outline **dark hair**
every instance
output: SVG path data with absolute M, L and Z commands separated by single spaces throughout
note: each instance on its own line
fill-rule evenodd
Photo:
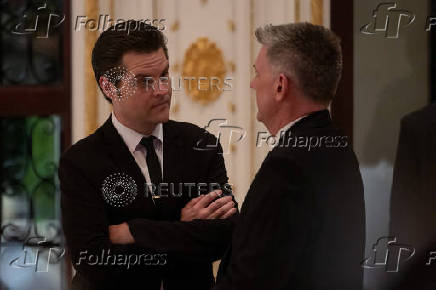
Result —
M 121 65 L 123 55 L 128 52 L 137 52 L 150 53 L 156 51 L 162 47 L 166 57 L 168 60 L 168 50 L 166 46 L 167 40 L 163 33 L 154 26 L 147 24 L 144 21 L 130 20 L 124 22 L 120 22 L 101 33 L 94 46 L 92 53 L 92 65 L 96 81 L 100 88 L 99 81 L 100 77 L 110 70 Z M 107 101 L 111 102 L 111 99 L 104 95 Z

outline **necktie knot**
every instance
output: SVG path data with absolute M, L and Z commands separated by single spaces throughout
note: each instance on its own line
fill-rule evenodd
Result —
M 147 150 L 148 152 L 148 150 L 152 150 L 154 148 L 153 143 L 153 141 L 156 137 L 152 135 L 148 137 L 143 137 L 140 142 L 140 144 L 144 146 Z
M 140 142 L 146 149 L 146 161 L 151 181 L 153 184 L 158 185 L 162 182 L 162 177 L 161 166 L 153 145 L 153 140 L 157 138 L 154 136 L 150 136 L 148 137 L 143 137 Z

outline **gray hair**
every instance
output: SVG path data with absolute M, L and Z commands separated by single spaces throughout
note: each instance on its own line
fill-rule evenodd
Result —
M 340 39 L 333 32 L 326 28 L 308 23 L 294 23 L 274 26 L 270 24 L 256 29 L 255 35 L 259 43 L 267 46 L 267 57 L 272 66 L 274 73 L 283 73 L 288 77 L 294 80 L 302 92 L 314 101 L 325 103 L 331 101 L 336 93 L 337 88 L 342 72 L 342 53 L 340 43 Z

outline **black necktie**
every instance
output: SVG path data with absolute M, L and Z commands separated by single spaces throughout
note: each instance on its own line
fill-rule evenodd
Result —
M 157 155 L 154 149 L 153 142 L 153 140 L 157 137 L 151 136 L 149 137 L 143 137 L 140 142 L 141 146 L 142 144 L 146 149 L 146 161 L 148 169 L 151 182 L 157 188 L 162 182 L 162 175 L 161 166 Z

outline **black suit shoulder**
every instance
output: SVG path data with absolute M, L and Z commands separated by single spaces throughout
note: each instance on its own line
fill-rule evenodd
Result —
M 83 156 L 83 152 L 90 152 L 102 145 L 102 144 L 100 128 L 95 131 L 95 132 L 91 134 L 86 137 L 79 140 L 75 143 L 70 146 L 62 155 L 61 157 L 64 159 L 74 160 L 80 156 Z
M 212 142 L 216 142 L 216 137 L 203 128 L 188 122 L 182 122 L 170 120 L 163 124 L 166 129 L 171 133 L 169 134 L 180 136 L 183 144 L 196 145 L 197 142 L 199 147 Z M 75 163 L 82 161 L 86 163 L 90 154 L 99 154 L 101 147 L 103 144 L 103 126 L 108 126 L 105 124 L 98 128 L 95 132 L 71 145 L 62 155 L 62 159 L 66 159 Z
M 436 102 L 435 104 L 431 104 L 426 106 L 421 109 L 408 114 L 402 118 L 402 124 L 408 126 L 412 127 L 417 128 L 421 127 L 426 128 L 436 123 Z
M 205 129 L 198 126 L 192 123 L 170 120 L 163 125 L 171 132 L 176 132 L 181 138 L 184 144 L 192 144 L 195 146 L 206 147 L 204 146 L 212 142 L 216 142 L 217 139 L 215 135 L 212 134 Z
M 171 120 L 170 120 L 163 124 L 172 130 L 179 130 L 183 133 L 189 134 L 192 135 L 204 133 L 205 129 L 198 126 L 192 123 L 179 121 Z

